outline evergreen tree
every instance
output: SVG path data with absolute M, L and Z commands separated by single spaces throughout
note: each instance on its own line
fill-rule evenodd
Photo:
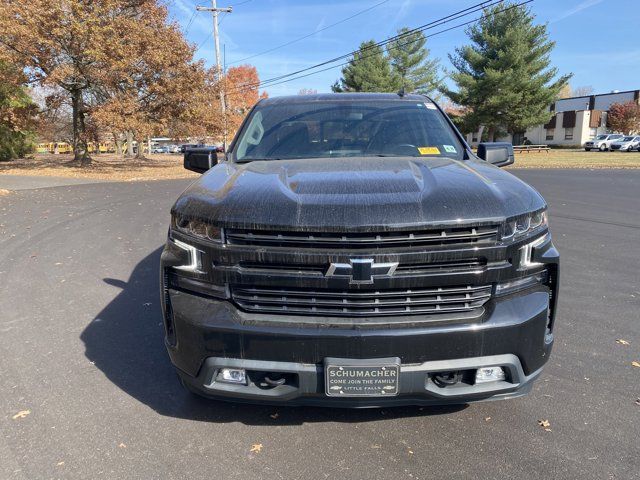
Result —
M 398 31 L 398 37 L 387 44 L 387 53 L 391 66 L 394 79 L 394 92 L 402 88 L 407 92 L 413 92 L 429 94 L 437 89 L 440 85 L 439 72 L 439 63 L 437 59 L 428 60 L 429 50 L 425 47 L 426 39 L 422 31 L 411 31 L 405 27 Z
M 555 45 L 548 37 L 546 25 L 534 25 L 534 16 L 526 6 L 506 5 L 502 4 L 486 9 L 482 20 L 468 28 L 467 32 L 472 44 L 456 49 L 456 55 L 449 55 L 456 71 L 450 74 L 458 90 L 442 89 L 443 93 L 459 106 L 467 107 L 467 123 L 476 127 L 483 125 L 488 128 L 489 140 L 494 140 L 496 134 L 502 127 L 510 133 L 521 132 L 531 126 L 547 122 L 551 116 L 549 107 L 572 75 L 564 75 L 557 78 L 557 69 L 550 66 L 549 55 Z
M 26 80 L 21 70 L 17 67 L 0 59 L 0 161 L 21 157 L 28 153 L 32 150 L 36 120 L 37 108 L 23 85 Z
M 331 87 L 334 92 L 383 92 L 394 91 L 394 83 L 388 59 L 384 55 L 383 50 L 372 40 L 361 43 L 358 51 L 349 62 L 342 70 L 342 78 Z

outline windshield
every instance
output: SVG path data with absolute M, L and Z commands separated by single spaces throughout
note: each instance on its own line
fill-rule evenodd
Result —
M 385 156 L 445 156 L 458 159 L 463 159 L 464 149 L 444 117 L 432 102 L 412 102 L 405 100 L 352 100 L 346 101 L 337 99 L 333 101 L 286 102 L 256 106 L 237 139 L 233 153 L 236 161 L 342 157 Z
M 596 137 L 596 140 L 603 140 L 607 139 L 608 135 L 600 135 Z
M 627 142 L 633 141 L 634 139 L 634 137 L 632 136 L 627 136 L 629 137 L 624 137 L 622 140 L 622 141 Z

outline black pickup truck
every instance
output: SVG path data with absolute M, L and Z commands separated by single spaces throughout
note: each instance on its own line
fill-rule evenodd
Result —
M 171 225 L 161 261 L 161 287 L 167 350 L 183 385 L 192 392 L 209 397 L 251 402 L 347 407 L 457 403 L 519 396 L 528 392 L 551 354 L 558 288 L 558 253 L 551 242 L 544 199 L 530 186 L 497 167 L 513 163 L 512 146 L 502 143 L 480 144 L 476 156 L 443 111 L 430 98 L 420 95 L 370 94 L 329 94 L 262 99 L 248 115 L 225 155 L 197 149 L 185 153 L 185 168 L 205 173 L 180 196 L 171 211 Z

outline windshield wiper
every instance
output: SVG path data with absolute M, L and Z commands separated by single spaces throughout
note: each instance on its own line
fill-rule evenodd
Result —
M 256 161 L 264 161 L 279 160 L 283 160 L 280 158 L 245 158 L 247 159 L 235 160 L 234 159 L 234 163 L 248 163 Z

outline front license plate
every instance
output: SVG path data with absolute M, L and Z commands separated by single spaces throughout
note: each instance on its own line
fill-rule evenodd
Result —
M 394 396 L 398 394 L 399 372 L 399 364 L 384 364 L 352 365 L 325 364 L 325 375 L 326 395 L 331 396 L 340 396 L 344 397 L 363 396 Z

